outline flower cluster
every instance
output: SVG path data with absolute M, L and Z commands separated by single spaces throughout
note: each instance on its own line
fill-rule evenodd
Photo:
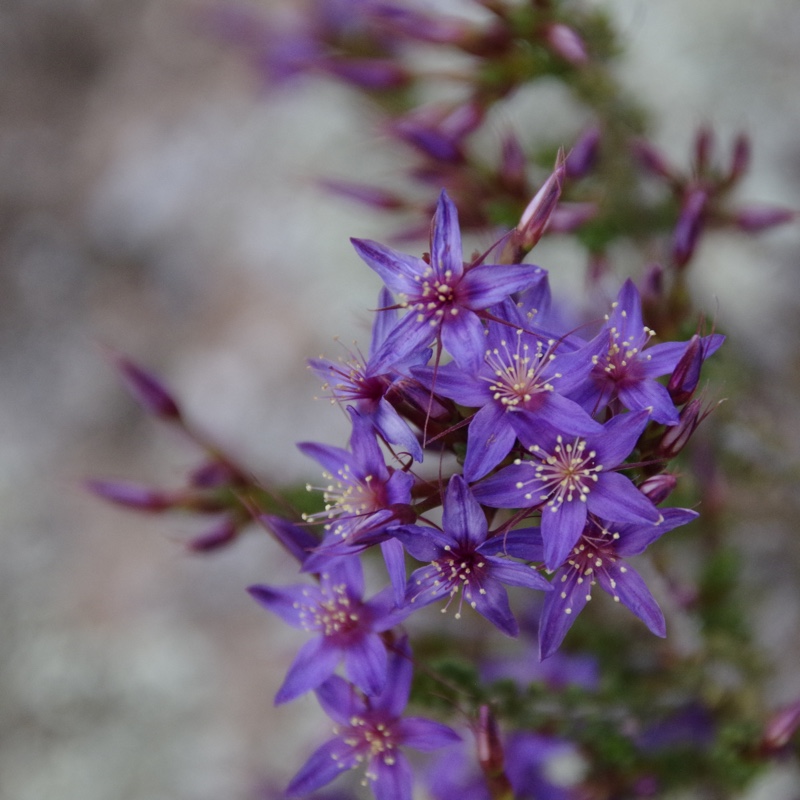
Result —
M 656 636 L 665 636 L 665 619 L 644 581 L 627 561 L 667 532 L 694 519 L 694 510 L 657 507 L 676 483 L 662 454 L 665 440 L 685 443 L 698 421 L 686 422 L 704 360 L 722 345 L 722 335 L 698 335 L 685 342 L 652 342 L 656 335 L 643 321 L 640 294 L 632 281 L 626 280 L 600 326 L 585 336 L 566 326 L 551 300 L 547 272 L 528 263 L 487 263 L 494 251 L 465 263 L 456 207 L 442 191 L 432 223 L 429 252 L 417 258 L 372 241 L 353 239 L 356 254 L 384 280 L 367 355 L 340 362 L 315 358 L 310 367 L 326 381 L 326 392 L 346 409 L 353 427 L 348 449 L 308 442 L 298 446 L 324 468 L 323 509 L 295 522 L 268 516 L 263 522 L 291 545 L 303 571 L 319 582 L 279 588 L 258 585 L 249 590 L 259 603 L 292 625 L 315 635 L 299 652 L 275 700 L 284 703 L 312 690 L 337 724 L 337 736 L 315 754 L 290 785 L 290 795 L 314 790 L 345 770 L 366 762 L 366 777 L 380 800 L 409 800 L 412 790 L 412 774 L 398 747 L 433 749 L 456 741 L 456 733 L 434 721 L 402 718 L 412 672 L 412 652 L 403 628 L 418 609 L 436 603 L 459 619 L 468 607 L 509 637 L 520 631 L 506 588 L 523 587 L 544 598 L 539 625 L 539 658 L 553 656 L 597 585 L 633 612 Z M 383 551 L 387 587 L 366 601 L 361 557 L 376 545 Z M 347 679 L 334 673 L 342 662 Z

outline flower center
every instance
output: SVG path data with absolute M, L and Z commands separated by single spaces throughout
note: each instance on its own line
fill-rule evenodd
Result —
M 345 584 L 337 584 L 330 588 L 329 595 L 321 601 L 312 600 L 307 604 L 295 603 L 295 607 L 299 609 L 299 619 L 305 630 L 319 632 L 328 637 L 347 633 L 359 625 L 360 616 L 349 595 Z
M 486 564 L 480 555 L 470 551 L 453 551 L 449 544 L 445 548 L 447 555 L 433 563 L 438 575 L 434 582 L 435 587 L 444 584 L 448 587 L 449 597 L 446 605 L 442 610 L 442 614 L 447 611 L 453 598 L 461 591 L 462 596 L 455 614 L 455 619 L 460 619 L 463 602 L 465 599 L 472 608 L 476 608 L 476 602 L 473 598 L 473 590 L 477 585 L 479 594 L 486 594 L 486 590 L 480 586 Z
M 553 390 L 553 386 L 543 374 L 546 368 L 556 357 L 551 351 L 553 342 L 549 342 L 546 350 L 542 342 L 537 341 L 534 350 L 522 339 L 523 331 L 518 329 L 515 349 L 510 348 L 506 340 L 501 340 L 500 347 L 485 351 L 485 362 L 493 372 L 493 376 L 481 378 L 489 381 L 494 400 L 509 409 L 528 406 L 536 395 Z M 560 373 L 555 373 L 550 376 L 556 378 L 561 377 Z
M 533 461 L 523 462 L 517 459 L 516 464 L 525 463 L 534 468 L 534 477 L 530 480 L 517 482 L 516 489 L 523 489 L 527 486 L 532 486 L 532 490 L 524 495 L 525 499 L 532 500 L 546 501 L 546 505 L 554 512 L 558 511 L 563 503 L 577 500 L 585 503 L 593 483 L 597 482 L 599 473 L 604 467 L 595 462 L 596 454 L 594 450 L 586 451 L 587 442 L 577 437 L 571 442 L 565 442 L 560 434 L 552 453 L 544 453 L 538 445 L 534 445 L 529 448 L 530 452 L 540 459 L 539 464 Z M 534 497 L 535 491 L 539 492 L 538 497 Z
M 447 314 L 454 316 L 459 312 L 456 295 L 457 283 L 451 270 L 446 270 L 441 277 L 430 267 L 420 276 L 415 276 L 415 280 L 419 283 L 419 290 L 413 295 L 409 295 L 401 299 L 400 306 L 409 308 L 416 313 L 418 323 L 428 320 L 431 326 L 438 326 Z
M 368 475 L 363 478 L 358 478 L 352 474 L 349 465 L 344 465 L 337 473 L 338 477 L 334 478 L 330 473 L 323 473 L 323 477 L 332 482 L 322 488 L 325 507 L 323 511 L 312 514 L 303 514 L 303 520 L 311 522 L 317 522 L 323 520 L 349 519 L 364 516 L 380 510 L 385 506 L 384 485 L 379 481 L 375 481 L 374 476 Z M 337 525 L 335 531 L 344 535 L 344 526 Z M 334 526 L 332 522 L 325 525 L 325 530 L 331 530 Z M 305 489 L 312 491 L 321 487 L 314 487 L 309 484 Z
M 355 716 L 350 719 L 350 725 L 341 735 L 344 743 L 355 750 L 355 759 L 357 764 L 378 757 L 387 765 L 392 766 L 396 761 L 396 744 L 391 728 L 383 722 L 375 722 L 359 716 Z M 377 775 L 368 769 L 365 777 L 373 781 L 377 779 Z
M 606 353 L 592 358 L 595 367 L 594 374 L 598 377 L 609 378 L 617 382 L 635 377 L 631 372 L 636 371 L 641 359 L 649 360 L 650 356 L 641 352 L 649 341 L 655 335 L 655 331 L 646 326 L 643 327 L 641 336 L 635 342 L 633 336 L 623 337 L 622 333 L 615 325 L 609 329 L 609 339 Z

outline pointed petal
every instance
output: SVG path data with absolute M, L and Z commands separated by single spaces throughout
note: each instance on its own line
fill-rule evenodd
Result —
M 314 690 L 317 698 L 325 713 L 335 722 L 341 725 L 349 725 L 352 717 L 363 715 L 367 709 L 366 704 L 356 691 L 352 684 L 335 674 Z
M 649 421 L 649 413 L 645 411 L 636 411 L 626 414 L 622 414 L 614 417 L 604 425 L 603 433 L 595 438 L 590 442 L 597 451 L 597 462 L 603 465 L 606 470 L 621 464 L 633 450 L 639 437 Z
M 308 629 L 302 620 L 306 607 L 315 605 L 322 601 L 322 594 L 316 586 L 307 586 L 301 585 L 279 588 L 274 588 L 263 585 L 255 585 L 247 588 L 248 593 L 263 607 L 279 616 L 286 623 L 296 628 Z
M 398 605 L 404 601 L 406 581 L 404 549 L 402 543 L 396 539 L 389 539 L 380 544 L 381 549 L 389 576 L 392 589 L 394 593 L 395 601 Z
M 449 727 L 441 723 L 424 718 L 416 717 L 407 717 L 399 720 L 394 727 L 394 733 L 402 745 L 424 752 L 429 752 L 461 741 L 461 737 Z
M 339 738 L 331 740 L 316 750 L 305 764 L 292 780 L 286 790 L 287 797 L 299 797 L 307 795 L 317 789 L 328 784 L 344 770 L 351 769 L 357 765 L 354 751 L 346 745 Z
M 536 527 L 517 529 L 494 537 L 479 547 L 480 552 L 490 556 L 507 555 L 527 561 L 543 561 L 543 543 L 540 528 Z
M 392 535 L 401 541 L 408 553 L 420 562 L 432 562 L 440 556 L 445 547 L 452 546 L 455 542 L 452 537 L 432 528 L 414 525 L 404 525 L 392 530 Z
M 396 294 L 407 294 L 415 292 L 417 285 L 417 277 L 422 275 L 428 269 L 428 265 L 420 259 L 394 250 L 374 241 L 351 238 L 351 242 L 360 258 L 379 275 L 389 289 Z
M 463 477 L 456 474 L 451 478 L 447 488 L 443 513 L 443 525 L 445 532 L 464 545 L 470 544 L 476 547 L 486 539 L 488 528 L 485 515 L 481 507 L 474 497 Z
M 381 694 L 371 700 L 371 709 L 377 712 L 383 713 L 392 719 L 400 717 L 408 702 L 413 674 L 413 664 L 407 637 L 405 637 L 396 644 L 394 650 L 390 654 L 388 663 L 386 687 Z
M 587 497 L 587 504 L 592 513 L 606 520 L 617 522 L 637 522 L 641 521 L 656 523 L 661 519 L 660 512 L 648 498 L 634 486 L 630 480 L 619 473 L 609 472 L 600 474 Z
M 298 449 L 305 455 L 315 460 L 328 472 L 332 475 L 336 475 L 338 471 L 348 464 L 352 470 L 355 466 L 353 457 L 348 451 L 338 447 L 311 442 L 301 442 L 297 444 Z
M 666 623 L 662 612 L 640 575 L 631 567 L 623 562 L 617 562 L 606 570 L 602 570 L 597 573 L 597 579 L 604 590 L 626 606 L 647 625 L 651 632 L 662 638 L 666 636 Z
M 431 325 L 427 316 L 420 319 L 416 312 L 412 311 L 405 315 L 384 341 L 382 345 L 371 360 L 370 367 L 377 374 L 387 371 L 391 367 L 416 352 L 427 348 L 436 337 L 439 328 Z
M 408 425 L 400 416 L 394 408 L 385 398 L 381 398 L 378 403 L 373 418 L 374 426 L 386 441 L 404 448 L 416 461 L 421 462 L 423 458 L 422 448 L 416 436 Z
M 447 315 L 442 321 L 441 332 L 442 343 L 446 351 L 451 354 L 459 366 L 470 371 L 477 371 L 484 359 L 485 345 L 484 329 L 477 315 L 467 308 L 454 306 L 451 310 L 458 313 Z
M 534 590 L 545 591 L 551 591 L 551 584 L 532 567 L 505 559 L 493 557 L 489 558 L 491 565 L 491 571 L 492 577 L 507 585 L 527 587 Z
M 672 373 L 687 347 L 687 342 L 667 342 L 658 344 L 646 349 L 640 358 L 640 362 L 643 368 L 644 375 L 651 378 L 655 378 Z
M 675 508 L 659 509 L 663 519 L 659 524 L 650 524 L 634 523 L 615 526 L 613 531 L 619 534 L 615 550 L 618 555 L 623 556 L 639 555 L 652 543 L 665 533 L 690 522 L 698 516 L 697 512 L 686 509 Z
M 502 301 L 513 293 L 527 289 L 537 281 L 541 273 L 541 268 L 528 264 L 519 265 L 481 265 L 467 271 L 459 284 L 458 293 L 459 303 L 474 310 L 484 310 Z
M 369 696 L 374 696 L 380 693 L 386 685 L 387 671 L 387 659 L 386 650 L 379 635 L 372 633 L 367 633 L 348 642 L 344 649 L 345 665 L 347 673 L 352 681 Z
M 319 686 L 333 675 L 342 656 L 342 652 L 324 637 L 316 637 L 303 645 L 289 669 L 283 683 L 277 693 L 274 702 L 279 705 L 292 700 Z
M 463 468 L 465 480 L 472 482 L 484 477 L 506 457 L 511 450 L 516 440 L 516 431 L 505 417 L 509 416 L 505 410 L 494 403 L 490 403 L 477 412 L 469 425 L 467 453 Z
M 550 506 L 545 506 L 542 511 L 542 520 L 541 531 L 544 544 L 544 551 L 545 563 L 548 569 L 553 570 L 558 569 L 565 561 L 580 537 L 586 524 L 587 516 L 587 503 L 576 499 L 572 501 L 565 501 L 553 511 Z
M 454 277 L 460 277 L 463 273 L 463 263 L 461 237 L 458 221 L 457 209 L 443 189 L 440 195 L 432 225 L 433 229 L 431 240 L 431 264 L 439 278 L 444 278 L 446 273 L 450 272 Z
M 644 329 L 641 307 L 641 298 L 638 289 L 630 278 L 625 281 L 618 294 L 617 303 L 612 316 L 618 320 L 620 329 L 625 332 L 624 338 L 631 338 L 635 341 L 642 338 Z
M 619 385 L 619 397 L 625 407 L 633 411 L 645 410 L 649 412 L 653 420 L 665 425 L 675 425 L 679 420 L 678 412 L 674 405 L 666 388 L 654 380 L 644 379 L 644 380 Z
M 412 800 L 413 776 L 410 764 L 402 753 L 396 752 L 392 759 L 388 760 L 378 757 L 372 758 L 368 769 L 369 774 L 376 776 L 370 779 L 371 788 L 377 800 Z
M 569 629 L 585 606 L 591 591 L 591 584 L 588 580 L 579 584 L 577 575 L 573 569 L 560 571 L 555 575 L 553 582 L 554 591 L 546 593 L 539 626 L 539 651 L 541 660 L 550 656 L 558 649 Z
M 478 612 L 498 628 L 502 632 L 511 637 L 516 637 L 519 632 L 518 624 L 511 611 L 507 593 L 501 583 L 490 576 L 485 576 L 480 587 L 471 585 L 468 599 Z
M 528 461 L 520 464 L 514 464 L 504 468 L 495 474 L 472 487 L 473 494 L 479 503 L 494 508 L 524 508 L 539 505 L 538 482 L 532 483 L 535 473 Z M 530 499 L 525 496 L 533 491 L 534 493 Z
M 378 350 L 397 323 L 397 309 L 392 307 L 394 304 L 394 299 L 389 291 L 386 287 L 382 287 L 378 299 L 378 303 L 372 328 L 372 333 L 369 351 L 369 358 Z
M 491 394 L 487 382 L 477 377 L 473 373 L 460 368 L 454 361 L 436 368 L 429 368 L 413 369 L 412 373 L 424 386 L 440 395 L 454 400 L 459 404 L 469 407 L 481 407 L 491 401 Z

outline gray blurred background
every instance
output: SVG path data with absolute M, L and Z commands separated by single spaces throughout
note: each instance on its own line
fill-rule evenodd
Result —
M 256 534 L 211 561 L 185 555 L 180 544 L 194 533 L 191 523 L 126 514 L 84 495 L 79 483 L 90 475 L 176 483 L 198 454 L 185 441 L 139 413 L 102 357 L 99 345 L 114 345 L 162 374 L 181 398 L 192 420 L 266 478 L 314 475 L 293 447 L 298 438 L 344 444 L 344 423 L 328 403 L 313 400 L 319 386 L 303 367 L 306 357 L 337 352 L 332 337 L 364 339 L 379 282 L 352 253 L 348 236 L 385 236 L 387 219 L 322 195 L 312 184 L 320 173 L 388 181 L 402 170 L 404 154 L 390 160 L 346 91 L 329 84 L 297 84 L 287 91 L 267 93 L 242 59 L 201 34 L 191 5 L 173 0 L 1 0 L 0 5 L 0 670 L 0 799 L 5 800 L 252 800 L 262 788 L 282 784 L 303 761 L 302 746 L 319 734 L 313 699 L 275 710 L 271 699 L 300 640 L 251 602 L 243 587 L 278 579 L 288 562 Z M 695 278 L 701 297 L 766 379 L 752 386 L 728 432 L 728 448 L 756 464 L 761 476 L 739 500 L 737 534 L 750 559 L 754 594 L 766 649 L 779 665 L 771 697 L 776 704 L 800 696 L 800 605 L 796 483 L 800 432 L 797 331 L 799 236 L 795 228 L 752 239 L 709 240 Z M 698 124 L 713 123 L 726 147 L 739 129 L 754 135 L 755 163 L 741 198 L 800 207 L 800 4 L 794 0 L 618 0 L 611 5 L 630 48 L 624 79 L 654 107 L 662 147 L 682 162 Z M 545 92 L 526 113 L 534 126 L 572 128 L 558 100 Z M 798 800 L 800 778 L 780 769 L 751 795 L 776 800 Z M 538 264 L 561 271 L 555 251 L 544 250 Z

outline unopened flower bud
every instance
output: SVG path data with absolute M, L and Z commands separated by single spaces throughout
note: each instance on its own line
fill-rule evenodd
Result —
M 788 745 L 790 741 L 800 728 L 800 699 L 774 713 L 766 724 L 762 740 L 762 749 L 770 754 L 781 750 Z
M 238 526 L 231 518 L 226 516 L 207 532 L 189 541 L 187 546 L 190 551 L 201 553 L 210 552 L 218 549 L 231 543 L 237 536 L 239 532 Z
M 566 176 L 572 178 L 582 178 L 593 168 L 598 153 L 601 135 L 599 128 L 593 126 L 586 130 L 579 138 L 566 157 Z
M 238 482 L 240 477 L 234 469 L 228 464 L 222 461 L 214 460 L 203 464 L 189 474 L 189 481 L 192 486 L 203 489 L 212 489 Z
M 352 85 L 369 90 L 383 90 L 401 88 L 410 83 L 411 77 L 407 70 L 400 64 L 391 59 L 381 58 L 329 57 L 318 61 L 318 65 L 325 71 Z
M 500 173 L 504 182 L 511 187 L 516 187 L 524 185 L 527 161 L 522 145 L 517 137 L 512 133 L 504 137 L 502 144 L 502 149 Z
M 751 147 L 749 137 L 744 134 L 739 134 L 734 143 L 730 167 L 726 183 L 731 184 L 739 180 L 746 171 L 749 166 L 751 155 Z
M 117 368 L 127 388 L 134 398 L 146 411 L 162 418 L 178 421 L 181 417 L 180 409 L 170 393 L 157 377 L 142 368 L 126 357 L 110 349 L 107 352 Z
M 562 23 L 554 23 L 546 27 L 545 38 L 547 44 L 554 53 L 575 66 L 580 66 L 586 64 L 589 58 L 585 43 L 574 29 Z
M 476 731 L 477 754 L 479 763 L 484 773 L 488 775 L 495 775 L 503 772 L 505 762 L 503 746 L 497 721 L 489 705 L 480 705 L 478 713 L 478 723 Z
M 311 551 L 318 547 L 319 541 L 308 529 L 299 526 L 277 516 L 263 514 L 258 516 L 258 521 L 279 541 L 282 546 L 302 564 L 306 561 Z
M 596 216 L 598 211 L 597 204 L 590 202 L 576 202 L 568 203 L 564 202 L 558 205 L 553 211 L 546 229 L 552 233 L 570 233 Z
M 643 139 L 637 139 L 632 142 L 633 155 L 646 170 L 655 176 L 663 178 L 672 183 L 676 183 L 678 179 L 668 162 L 661 152 L 653 145 L 649 142 Z
M 662 266 L 656 262 L 646 267 L 645 271 L 640 283 L 640 291 L 643 297 L 649 300 L 656 300 L 662 297 L 664 289 L 664 271 Z
M 699 382 L 702 365 L 705 357 L 703 342 L 700 336 L 695 334 L 690 340 L 684 353 L 679 360 L 667 384 L 667 389 L 673 402 L 676 406 L 684 405 L 693 395 Z
M 677 485 L 677 476 L 671 473 L 660 473 L 660 474 L 649 477 L 642 482 L 638 487 L 641 492 L 656 505 L 660 504 L 670 495 Z
M 739 230 L 749 233 L 757 233 L 779 225 L 794 221 L 798 216 L 798 212 L 790 209 L 771 207 L 744 207 L 733 213 L 733 223 Z
M 168 493 L 145 486 L 131 482 L 114 481 L 93 479 L 85 482 L 86 488 L 92 493 L 105 500 L 128 508 L 155 513 L 161 512 L 170 508 L 175 504 L 173 497 Z
M 708 192 L 702 188 L 695 188 L 685 197 L 672 238 L 672 255 L 676 265 L 680 268 L 684 267 L 693 255 L 703 228 L 704 214 L 708 201 Z
M 694 148 L 695 169 L 697 174 L 703 174 L 707 172 L 711 161 L 715 140 L 714 130 L 707 126 L 702 126 L 697 132 L 695 137 Z
M 546 229 L 560 197 L 565 174 L 565 163 L 563 151 L 559 151 L 555 169 L 532 199 L 523 213 L 516 229 L 521 247 L 527 251 L 533 248 L 540 239 Z
M 696 429 L 712 409 L 703 410 L 702 398 L 698 397 L 688 403 L 681 411 L 679 417 L 679 422 L 675 425 L 667 428 L 656 448 L 655 454 L 657 458 L 669 460 L 675 457 L 683 450 Z
M 353 182 L 330 179 L 323 179 L 317 183 L 327 190 L 338 195 L 374 208 L 385 210 L 396 210 L 404 207 L 405 203 L 398 195 L 379 188 Z

